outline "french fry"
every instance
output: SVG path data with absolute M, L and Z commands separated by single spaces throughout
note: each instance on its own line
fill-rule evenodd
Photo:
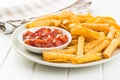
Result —
M 100 36 L 100 38 L 96 40 L 88 41 L 90 42 L 85 42 L 85 48 L 84 46 L 85 54 L 89 51 L 100 43 L 104 40 L 105 40 L 106 37 L 104 32 L 99 32 Z
M 115 37 L 114 35 L 115 38 L 120 37 L 120 30 L 117 30 L 116 28 Z
M 99 32 L 100 36 L 100 38 L 106 38 L 106 36 L 104 32 Z
M 66 26 L 67 28 L 70 23 L 71 23 L 69 19 L 62 19 L 62 24 Z
M 119 44 L 120 42 L 120 38 L 116 38 L 115 40 L 114 38 L 108 46 L 103 53 L 104 57 L 107 58 L 111 57 L 111 56 Z
M 30 22 L 26 24 L 26 28 L 34 28 L 35 27 L 34 22 Z
M 84 48 L 85 38 L 83 36 L 79 36 L 78 39 L 77 52 L 77 56 L 83 56 L 84 54 Z
M 110 40 L 107 39 L 103 41 L 104 42 L 99 43 L 99 45 L 95 47 L 85 54 L 87 54 L 98 53 L 102 51 L 104 49 L 110 44 Z
M 33 22 L 27 24 L 26 26 L 27 28 L 31 28 L 43 26 L 50 26 L 54 23 L 50 20 L 44 20 L 37 22 L 33 21 Z
M 78 36 L 76 35 L 72 35 L 72 39 L 74 40 L 77 40 L 78 38 Z
M 84 51 L 85 49 L 85 54 L 98 45 L 104 40 L 106 39 L 104 38 L 99 38 L 101 39 L 91 41 L 87 43 L 85 43 L 85 44 Z
M 57 20 L 53 19 L 51 21 L 53 22 L 52 26 L 56 26 L 56 27 L 60 26 L 61 22 L 61 20 Z
M 61 12 L 57 14 L 59 19 L 68 19 L 72 16 L 74 16 L 74 13 L 70 11 L 63 10 L 62 12 L 61 10 Z
M 89 23 L 82 23 L 81 26 L 84 27 L 97 31 L 102 31 L 106 33 L 109 31 L 109 24 L 101 24 Z
M 72 23 L 67 26 L 71 29 L 72 28 L 81 28 L 81 24 L 73 23 Z
M 71 45 L 73 46 L 69 46 L 66 48 L 71 49 L 76 49 L 77 50 L 77 45 Z M 78 51 L 76 51 L 76 52 L 77 52 Z
M 107 35 L 107 38 L 112 40 L 114 37 L 116 30 L 112 25 L 110 28 L 110 30 Z
M 75 54 L 76 52 L 76 48 L 66 48 L 68 49 L 59 50 L 55 49 L 55 50 L 46 51 L 49 52 L 59 53 L 68 54 Z
M 59 53 L 53 52 L 45 52 L 44 50 L 43 54 L 43 58 L 45 61 L 54 62 L 70 62 L 72 58 L 73 57 L 76 55 L 70 54 Z
M 107 22 L 106 21 L 103 17 L 99 16 L 97 16 L 95 21 L 93 23 L 99 24 L 103 24 Z
M 72 40 L 69 45 L 77 45 L 78 44 L 78 40 Z
M 86 39 L 91 40 L 98 39 L 100 36 L 101 35 L 97 32 L 87 28 L 83 27 L 79 28 L 72 28 L 71 30 L 71 34 L 74 35 L 81 35 L 85 37 Z
M 92 23 L 101 23 L 102 24 L 112 22 L 112 23 L 116 23 L 116 20 L 115 22 L 114 18 L 107 16 L 97 16 L 95 21 Z
M 56 14 L 46 14 L 48 15 L 44 15 L 36 19 L 35 22 L 37 22 L 45 20 L 58 19 L 58 15 Z
M 81 23 L 82 23 L 89 19 L 90 18 L 94 17 L 93 16 L 89 14 L 85 15 L 78 15 L 80 14 L 76 15 Z
M 101 15 L 102 19 L 103 17 L 106 21 L 107 22 L 111 22 L 116 23 L 115 19 L 113 17 L 107 16 L 102 17 Z
M 102 59 L 101 54 L 102 53 L 93 53 L 91 54 L 87 54 L 81 57 L 72 57 L 71 62 L 74 64 L 78 64 L 85 63 L 93 61 L 100 60 Z
M 74 23 L 78 25 L 82 25 L 81 24 L 78 17 L 75 15 L 73 16 L 71 16 L 70 20 L 73 24 Z
M 70 31 L 69 27 L 64 26 L 66 25 L 60 24 L 59 28 L 60 27 L 64 29 L 65 29 L 70 32 Z
M 112 22 L 108 22 L 110 26 L 113 26 L 114 27 L 118 30 L 120 30 L 120 26 L 117 24 Z
M 84 22 L 87 23 L 94 23 L 95 22 L 97 18 L 96 17 L 92 17 L 88 19 Z

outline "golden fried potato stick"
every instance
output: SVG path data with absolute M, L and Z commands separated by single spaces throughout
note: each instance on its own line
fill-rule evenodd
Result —
M 108 22 L 110 26 L 112 26 L 116 28 L 118 30 L 120 30 L 120 26 L 116 23 L 110 22 Z
M 116 38 L 120 37 L 120 30 L 117 30 L 117 28 L 115 34 L 114 38 Z
M 50 52 L 44 51 L 43 54 L 43 58 L 45 61 L 54 62 L 70 62 L 71 60 L 75 55 L 71 54 L 58 53 L 54 52 Z
M 72 39 L 74 40 L 77 40 L 78 38 L 78 36 L 76 35 L 72 35 Z
M 53 24 L 50 25 L 52 26 L 56 26 L 56 27 L 60 26 L 61 22 L 61 20 L 51 19 L 51 20 Z
M 37 22 L 44 20 L 49 20 L 54 19 L 58 19 L 58 15 L 56 14 L 49 14 L 41 16 L 34 21 Z
M 70 23 L 70 19 L 62 19 L 62 24 L 67 25 Z
M 96 40 L 88 41 L 90 42 L 85 42 L 85 48 L 84 46 L 85 54 L 96 46 L 104 40 L 105 40 L 106 37 L 104 32 L 99 32 L 100 36 L 100 38 Z
M 93 16 L 89 14 L 84 15 L 80 14 L 78 14 L 76 15 L 81 23 L 82 23 L 89 19 L 90 18 L 94 17 Z
M 96 19 L 93 23 L 99 24 L 103 24 L 107 22 L 106 21 L 103 17 L 99 16 L 95 17 Z
M 105 40 L 105 38 L 102 38 L 95 40 L 85 43 L 85 48 L 84 46 L 85 54 L 98 45 Z
M 99 32 L 100 36 L 100 38 L 106 38 L 106 34 L 103 32 Z
M 115 22 L 114 18 L 107 16 L 97 16 L 95 21 L 93 22 L 96 23 L 101 23 L 102 24 L 110 22 L 116 23 L 116 20 Z
M 111 26 L 110 29 L 110 30 L 107 35 L 107 38 L 112 40 L 114 38 L 116 30 L 115 27 Z
M 78 44 L 78 40 L 72 40 L 69 45 L 71 46 L 72 45 L 77 45 Z
M 58 19 L 68 19 L 72 16 L 74 16 L 74 13 L 70 11 L 65 10 L 61 11 L 61 12 L 56 15 L 58 15 Z
M 76 48 L 74 46 L 73 48 L 69 48 L 61 50 L 57 49 L 48 51 L 46 52 L 53 52 L 66 54 L 76 54 Z
M 68 46 L 67 45 L 67 49 L 76 49 L 77 51 L 77 43 L 76 45 Z
M 87 54 L 81 57 L 73 57 L 71 60 L 72 63 L 74 64 L 78 64 L 90 62 L 98 60 L 101 60 L 102 59 L 101 54 L 102 53 L 94 53 L 90 54 Z
M 49 26 L 54 23 L 50 20 L 43 20 L 41 21 L 34 21 L 27 24 L 26 25 L 27 28 L 31 28 L 43 26 Z
M 115 38 L 115 40 L 114 38 L 108 46 L 103 53 L 103 56 L 106 58 L 112 57 L 111 56 L 119 44 L 120 42 L 120 38 Z
M 70 32 L 70 31 L 69 27 L 66 26 L 62 24 L 61 23 L 59 27 L 65 29 Z
M 87 54 L 98 53 L 102 51 L 104 49 L 110 44 L 110 40 L 109 39 L 105 39 L 103 42 L 99 43 L 99 45 L 95 47 L 85 54 Z
M 100 16 L 106 20 L 106 22 L 111 22 L 116 23 L 115 19 L 113 17 L 107 16 Z
M 81 26 L 84 27 L 97 31 L 102 31 L 106 33 L 109 31 L 109 24 L 102 24 L 90 23 L 82 23 Z
M 70 22 L 80 25 L 81 24 L 78 17 L 75 15 L 73 16 L 71 16 L 70 21 Z
M 72 28 L 71 30 L 71 34 L 74 35 L 79 35 L 77 36 L 81 35 L 85 37 L 86 39 L 91 40 L 98 39 L 100 36 L 99 32 L 94 31 L 90 29 L 83 27 L 79 28 Z
M 95 22 L 97 18 L 96 17 L 92 17 L 88 19 L 84 22 L 87 23 L 94 23 Z
M 78 39 L 77 52 L 77 56 L 83 56 L 84 54 L 84 48 L 85 38 L 83 36 L 79 36 Z

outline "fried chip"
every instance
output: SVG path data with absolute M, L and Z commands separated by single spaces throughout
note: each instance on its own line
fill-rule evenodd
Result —
M 74 35 L 81 35 L 85 37 L 86 39 L 90 40 L 94 40 L 99 38 L 100 36 L 101 35 L 97 32 L 87 28 L 83 27 L 79 28 L 72 28 L 71 30 L 71 34 Z
M 79 36 L 78 39 L 77 52 L 77 56 L 83 56 L 84 54 L 84 48 L 85 38 L 83 36 Z
M 89 23 L 82 23 L 81 26 L 84 27 L 97 31 L 102 31 L 106 33 L 109 31 L 109 24 L 101 24 Z
M 95 47 L 85 54 L 87 54 L 98 53 L 102 51 L 104 49 L 110 44 L 110 40 L 108 39 L 104 40 L 103 42 L 99 43 L 99 45 Z
M 87 54 L 81 57 L 72 57 L 71 62 L 74 64 L 78 64 L 85 63 L 93 61 L 100 60 L 102 59 L 101 54 L 102 53 L 93 53 L 91 54 Z
M 43 58 L 45 61 L 56 62 L 70 62 L 72 57 L 76 56 L 72 54 L 69 54 L 59 53 L 53 52 L 43 52 Z
M 107 58 L 111 57 L 111 56 L 119 44 L 120 42 L 120 38 L 116 38 L 115 40 L 114 38 L 108 46 L 103 53 L 104 57 Z

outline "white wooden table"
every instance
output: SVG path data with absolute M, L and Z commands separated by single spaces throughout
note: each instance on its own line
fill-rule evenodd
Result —
M 50 67 L 38 64 L 30 61 L 19 55 L 11 46 L 10 39 L 10 35 L 5 35 L 1 33 L 0 34 L 0 80 L 120 80 L 120 56 L 113 60 L 106 63 L 89 67 L 77 68 L 62 68 Z M 118 22 L 119 24 L 120 18 L 120 13 L 119 9 L 120 5 L 119 0 L 92 0 L 93 4 L 92 2 L 91 8 L 93 12 L 94 15 L 106 15 L 114 17 Z M 10 0 L 7 1 L 12 1 L 13 0 Z M 20 0 L 23 1 L 25 0 Z

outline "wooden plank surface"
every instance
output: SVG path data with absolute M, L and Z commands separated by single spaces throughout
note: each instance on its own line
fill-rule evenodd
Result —
M 6 59 L 0 71 L 0 80 L 31 80 L 33 72 L 35 67 L 35 63 L 29 61 L 21 56 L 16 52 L 14 52 L 16 51 L 12 49 Z
M 120 72 L 120 56 L 115 59 L 111 61 L 104 64 L 103 75 L 104 73 L 103 80 L 119 80 L 120 78 L 120 74 L 119 76 Z
M 101 70 L 102 70 L 100 65 L 95 65 L 97 66 L 86 67 L 80 68 L 76 68 L 70 69 L 68 76 L 69 74 L 68 79 L 69 80 L 101 80 L 102 78 L 101 74 Z
M 59 68 L 46 66 L 37 64 L 35 68 L 34 75 L 32 79 L 33 80 L 67 80 L 68 69 L 66 68 Z

